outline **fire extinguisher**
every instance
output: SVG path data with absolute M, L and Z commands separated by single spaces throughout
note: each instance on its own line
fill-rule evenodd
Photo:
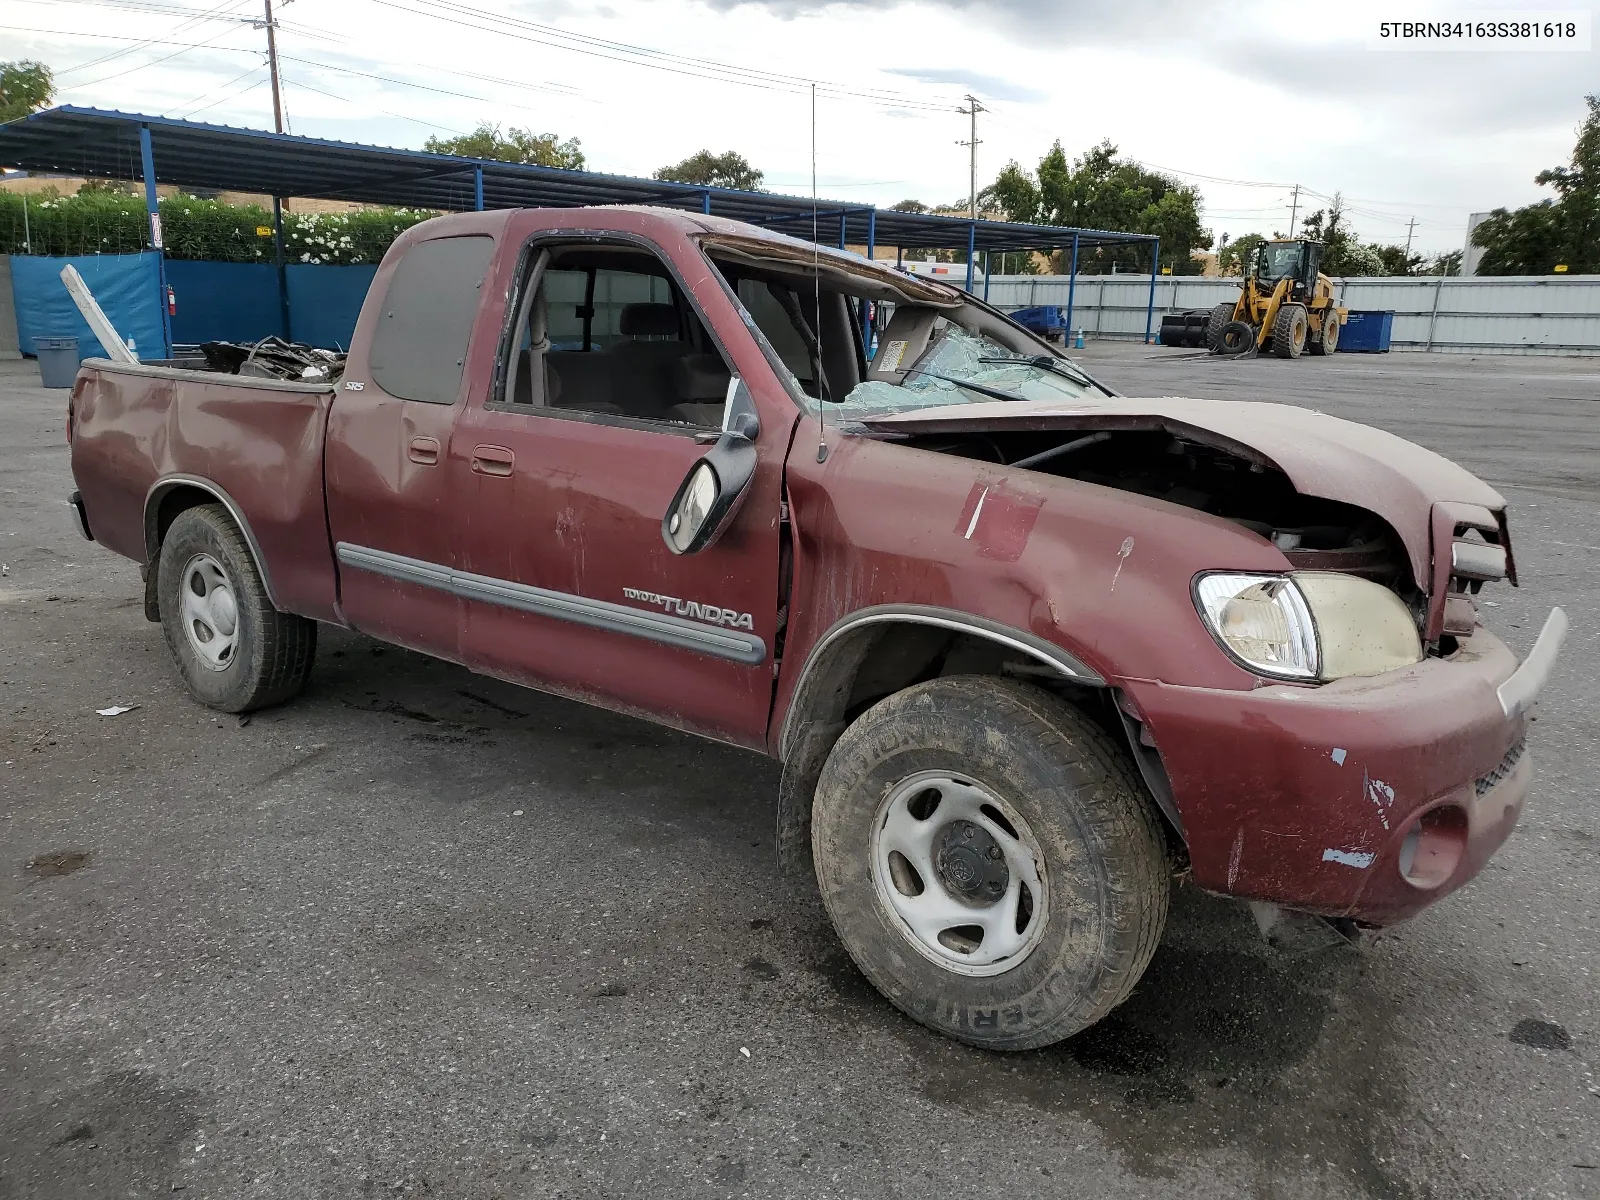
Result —
M 170 285 L 166 285 L 166 298 L 167 312 L 170 317 L 177 314 L 176 302 L 174 289 Z

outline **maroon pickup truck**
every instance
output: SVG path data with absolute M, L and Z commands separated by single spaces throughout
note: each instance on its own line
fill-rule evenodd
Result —
M 75 509 L 85 535 L 144 565 L 146 615 L 160 623 L 184 683 L 200 702 L 231 713 L 289 700 L 310 677 L 318 623 L 336 624 L 495 676 L 760 751 L 783 761 L 777 837 L 785 863 L 811 863 L 840 938 L 871 981 L 909 1016 L 959 1039 L 998 1050 L 1040 1046 L 1085 1028 L 1127 997 L 1161 938 L 1174 873 L 1216 893 L 1365 926 L 1402 920 L 1472 878 L 1510 833 L 1531 785 L 1525 717 L 1557 656 L 1565 622 L 1557 609 L 1525 663 L 1478 622 L 1474 596 L 1516 576 L 1502 497 L 1451 462 L 1389 434 L 1291 406 L 1116 395 L 1050 346 L 962 291 L 728 220 L 645 208 L 481 212 L 429 220 L 396 241 L 373 282 L 341 377 L 301 383 L 156 366 L 85 365 L 68 408 Z

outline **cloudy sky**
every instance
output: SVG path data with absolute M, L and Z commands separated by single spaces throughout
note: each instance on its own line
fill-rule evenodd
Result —
M 1597 53 L 1379 52 L 1368 46 L 1380 19 L 1495 10 L 1446 0 L 1351 0 L 1320 6 L 1255 0 L 618 0 L 297 0 L 277 5 L 289 121 L 294 132 L 408 147 L 491 120 L 580 138 L 592 169 L 643 175 L 700 149 L 737 149 L 765 172 L 771 189 L 808 193 L 811 167 L 811 81 L 817 85 L 816 164 L 822 196 L 886 204 L 908 197 L 951 203 L 967 192 L 967 119 L 956 111 L 967 91 L 979 96 L 979 186 L 1011 158 L 1032 166 L 1057 138 L 1071 156 L 1107 137 L 1127 156 L 1178 175 L 1202 189 L 1208 226 L 1231 235 L 1287 229 L 1292 184 L 1304 187 L 1301 214 L 1341 190 L 1364 238 L 1403 243 L 1409 218 L 1416 218 L 1415 247 L 1428 252 L 1461 246 L 1468 213 L 1541 199 L 1533 174 L 1568 158 L 1585 91 L 1600 88 Z M 63 102 L 270 128 L 271 112 L 258 0 L 0 0 L 0 58 L 37 57 L 55 69 Z

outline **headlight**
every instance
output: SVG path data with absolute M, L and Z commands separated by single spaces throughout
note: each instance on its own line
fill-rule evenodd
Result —
M 1359 577 L 1332 572 L 1299 572 L 1288 575 L 1218 573 L 1199 576 L 1195 586 L 1195 603 L 1209 629 L 1231 656 L 1258 674 L 1293 680 L 1325 680 L 1377 674 L 1420 661 L 1423 652 L 1417 628 L 1406 605 L 1389 589 Z

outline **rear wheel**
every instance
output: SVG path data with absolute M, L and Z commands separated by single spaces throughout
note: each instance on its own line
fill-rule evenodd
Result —
M 813 853 L 822 896 L 844 945 L 865 975 L 895 1006 L 930 1028 L 981 1048 L 1019 1050 L 1050 1044 L 1095 1023 L 1123 1001 L 1142 974 L 1160 938 L 1167 911 L 1169 885 L 1163 831 L 1127 759 L 1098 726 L 1054 696 L 1019 682 L 984 676 L 957 676 L 931 681 L 895 694 L 867 711 L 840 736 L 821 773 L 813 809 Z
M 1271 340 L 1272 352 L 1276 357 L 1287 359 L 1298 358 L 1305 349 L 1309 328 L 1309 317 L 1305 306 L 1298 304 L 1286 304 L 1281 306 L 1274 322 Z
M 1233 320 L 1236 303 L 1217 304 L 1211 311 L 1206 321 L 1204 337 L 1205 345 L 1214 352 L 1219 352 L 1222 329 Z
M 191 694 L 204 705 L 227 712 L 243 712 L 283 702 L 300 692 L 309 676 L 315 654 L 316 622 L 277 611 L 271 604 L 246 542 L 222 505 L 204 505 L 185 510 L 174 520 L 160 548 L 157 585 L 162 629 L 180 676 Z

